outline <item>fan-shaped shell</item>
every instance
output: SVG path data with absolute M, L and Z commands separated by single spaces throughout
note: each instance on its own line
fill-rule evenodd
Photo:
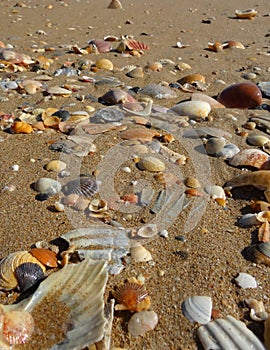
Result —
M 191 296 L 184 300 L 182 304 L 182 311 L 184 315 L 189 321 L 193 322 L 197 322 L 203 324 L 209 323 L 211 319 L 212 305 L 212 301 L 211 297 L 205 296 Z
M 58 266 L 57 261 L 56 253 L 49 249 L 41 248 L 32 248 L 30 251 L 30 253 L 44 265 L 48 267 L 52 267 L 53 268 Z
M 21 292 L 24 292 L 29 289 L 45 277 L 42 269 L 38 264 L 30 262 L 26 262 L 16 267 L 14 272 L 17 279 L 19 288 Z
M 224 319 L 220 318 L 213 321 L 205 325 L 198 328 L 197 333 L 200 340 L 205 350 L 221 350 L 225 349 L 236 350 L 245 350 L 249 349 L 258 350 L 265 350 L 265 348 L 258 338 L 248 329 L 244 323 L 240 321 L 229 315 Z
M 17 287 L 18 283 L 17 279 L 14 273 L 16 268 L 21 265 L 21 264 L 30 262 L 31 263 L 38 264 L 41 268 L 44 273 L 45 271 L 45 266 L 39 262 L 36 258 L 32 256 L 29 252 L 25 251 L 17 251 L 19 252 L 12 253 L 5 258 L 0 262 L 0 289 L 7 290 L 11 290 Z
M 149 48 L 149 46 L 141 42 L 139 42 L 135 40 L 127 39 L 129 40 L 125 40 L 125 42 L 124 42 L 126 46 L 129 50 L 148 50 Z
M 148 294 L 143 285 L 136 283 L 130 283 L 128 282 L 118 287 L 113 293 L 114 296 L 119 304 L 124 306 L 123 307 L 127 310 L 128 310 L 132 312 L 136 312 L 146 310 L 150 307 L 150 300 L 148 296 Z
M 80 178 L 69 182 L 65 187 L 64 190 L 67 194 L 72 194 L 72 193 L 80 195 L 87 197 L 89 197 L 93 195 L 98 192 L 98 184 L 94 178 L 92 177 L 80 177 Z

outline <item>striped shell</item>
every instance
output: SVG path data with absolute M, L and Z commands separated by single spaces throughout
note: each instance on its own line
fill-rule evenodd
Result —
M 145 44 L 144 43 L 129 39 L 130 40 L 125 40 L 125 42 L 124 42 L 126 46 L 129 50 L 148 50 L 149 48 L 149 46 Z
M 93 195 L 98 192 L 98 184 L 94 178 L 92 177 L 81 177 L 81 178 L 71 181 L 67 184 L 64 190 L 66 194 L 70 194 L 72 193 L 80 195 L 87 197 L 91 197 Z
M 122 310 L 124 309 L 132 312 L 136 312 L 145 310 L 149 308 L 150 306 L 150 302 L 147 291 L 145 289 L 141 284 L 128 282 L 118 287 L 113 293 L 114 296 L 119 304 L 123 306 Z M 149 307 L 148 305 L 149 302 Z
M 43 272 L 45 272 L 45 268 L 43 264 L 42 264 L 34 257 L 28 252 L 26 251 L 17 251 L 19 252 L 12 253 L 5 258 L 0 262 L 0 289 L 5 290 L 10 290 L 15 289 L 18 285 L 18 281 L 15 275 L 15 269 L 19 266 L 24 263 L 31 263 L 38 264 L 41 268 Z

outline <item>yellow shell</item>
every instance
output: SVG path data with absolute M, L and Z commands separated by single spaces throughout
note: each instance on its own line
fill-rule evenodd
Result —
M 16 121 L 12 124 L 11 129 L 11 131 L 16 134 L 23 133 L 28 134 L 26 133 L 31 133 L 33 130 L 32 126 L 30 124 L 20 121 Z
M 109 60 L 104 58 L 100 58 L 102 59 L 97 60 L 95 65 L 97 68 L 110 71 L 113 70 L 114 67 L 112 62 Z
M 27 251 L 17 251 L 19 252 L 12 253 L 5 258 L 0 262 L 0 289 L 5 290 L 11 290 L 17 287 L 18 283 L 18 282 L 15 276 L 14 272 L 17 267 L 24 263 L 33 263 L 38 264 L 42 269 L 44 273 L 46 269 L 45 266 L 41 263 Z

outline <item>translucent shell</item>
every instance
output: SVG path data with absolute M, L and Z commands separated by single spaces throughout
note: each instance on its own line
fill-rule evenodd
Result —
M 41 248 L 34 248 L 30 250 L 30 252 L 31 254 L 44 265 L 48 267 L 56 267 L 58 266 L 57 261 L 56 253 L 49 249 Z
M 38 264 L 41 268 L 44 273 L 45 271 L 45 266 L 41 263 L 27 251 L 18 251 L 20 252 L 16 252 L 9 255 L 0 262 L 0 289 L 7 290 L 11 290 L 17 287 L 18 285 L 18 281 L 15 275 L 15 269 L 22 264 L 30 262 L 31 263 Z
M 136 283 L 129 283 L 129 282 L 122 285 L 116 289 L 113 293 L 114 296 L 119 304 L 120 304 L 118 309 L 127 310 L 131 311 L 132 312 L 137 312 L 149 309 L 150 305 L 150 299 L 147 292 L 144 287 L 140 284 Z

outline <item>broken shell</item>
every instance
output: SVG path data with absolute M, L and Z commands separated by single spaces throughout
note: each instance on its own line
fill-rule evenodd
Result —
M 159 62 L 155 62 L 147 64 L 146 69 L 149 69 L 150 70 L 159 72 L 160 71 L 163 69 L 163 65 Z
M 149 129 L 143 128 L 145 129 L 135 128 L 133 129 L 132 129 L 120 132 L 120 137 L 125 140 L 137 140 L 143 142 L 150 142 L 156 136 L 160 135 L 160 134 L 157 130 Z
M 230 160 L 229 158 L 229 164 L 236 167 L 241 166 L 251 166 L 260 169 L 263 165 L 263 164 L 269 160 L 269 155 L 263 151 L 258 149 L 246 149 L 242 151 L 241 151 L 233 156 Z
M 253 108 L 259 106 L 262 102 L 262 95 L 260 90 L 257 85 L 249 82 L 243 82 L 241 83 L 233 84 L 224 89 L 218 96 L 217 100 L 221 103 L 227 108 L 242 108 L 244 109 L 249 108 Z
M 211 185 L 204 187 L 205 192 L 209 194 L 211 198 L 215 199 L 219 198 L 224 199 L 226 199 L 226 196 L 224 190 L 221 186 Z
M 206 143 L 205 145 L 205 149 L 208 155 L 214 155 L 221 151 L 224 148 L 226 141 L 224 138 L 209 138 Z
M 212 306 L 212 301 L 211 297 L 205 296 L 191 296 L 184 300 L 182 304 L 182 311 L 185 317 L 191 322 L 197 322 L 201 324 L 205 324 L 209 322 L 210 322 L 211 318 Z
M 223 45 L 219 42 L 211 43 L 210 41 L 208 44 L 208 49 L 215 52 L 219 52 L 223 50 Z
M 39 178 L 35 184 L 35 189 L 38 193 L 43 194 L 50 195 L 54 195 L 60 192 L 62 186 L 61 185 L 59 182 L 50 178 Z
M 56 172 L 58 173 L 65 169 L 66 169 L 66 163 L 62 162 L 64 161 L 57 160 L 53 160 L 51 161 L 45 165 L 45 169 L 48 171 Z
M 65 97 L 69 97 L 72 93 L 73 92 L 67 89 L 63 88 L 62 88 L 58 86 L 53 86 L 55 87 L 50 87 L 47 89 L 47 93 L 53 95 Z
M 4 316 L 2 332 L 3 336 L 10 345 L 11 348 L 14 345 L 23 344 L 27 342 L 31 336 L 34 331 L 34 320 L 32 316 L 29 312 L 25 311 L 9 311 L 4 313 Z
M 43 122 L 45 127 L 54 128 L 52 129 L 57 129 L 59 128 L 59 124 L 61 120 L 61 119 L 56 116 L 50 116 L 46 118 Z
M 230 48 L 245 49 L 244 45 L 240 42 L 234 41 L 225 41 L 227 42 L 223 42 L 222 45 L 224 49 L 226 48 Z
M 257 283 L 254 277 L 249 274 L 241 272 L 235 279 L 236 284 L 240 287 L 244 289 L 251 288 L 257 288 Z
M 152 260 L 152 257 L 150 252 L 144 247 L 140 245 L 132 247 L 130 249 L 131 258 L 136 262 L 146 262 Z
M 261 147 L 265 145 L 264 144 L 268 142 L 269 140 L 269 138 L 265 136 L 261 135 L 251 135 L 247 138 L 247 142 L 252 145 Z
M 43 269 L 36 263 L 28 262 L 26 262 L 19 265 L 19 266 L 15 268 L 14 273 L 16 277 L 18 282 L 18 286 L 21 292 L 25 292 L 40 281 L 45 278 L 43 271 Z
M 144 238 L 151 238 L 156 236 L 158 232 L 156 224 L 148 224 L 143 226 L 137 231 L 137 235 Z
M 33 129 L 31 125 L 25 122 L 19 121 L 15 121 L 11 126 L 10 128 L 11 132 L 16 134 L 23 133 L 27 134 L 33 132 Z
M 100 58 L 102 59 L 97 60 L 95 64 L 95 65 L 97 68 L 110 71 L 113 70 L 114 67 L 112 62 L 109 60 L 104 58 Z
M 96 180 L 92 177 L 79 177 L 81 178 L 68 182 L 67 184 L 64 188 L 64 192 L 67 194 L 74 194 L 81 195 L 86 197 L 90 197 L 96 193 L 98 192 L 98 184 Z
M 207 117 L 211 110 L 211 107 L 209 103 L 202 101 L 185 101 L 187 102 L 182 102 L 172 107 L 171 110 L 183 116 L 187 116 L 191 118 L 196 120 L 201 118 L 204 119 Z
M 132 193 L 128 193 L 126 194 L 122 196 L 121 195 L 121 200 L 123 200 L 125 202 L 131 203 L 135 204 L 138 203 L 138 196 L 136 194 Z
M 144 73 L 142 67 L 136 67 L 125 74 L 127 75 L 125 76 L 129 76 L 128 77 L 137 79 L 142 78 L 144 77 Z
M 57 260 L 56 253 L 49 249 L 41 248 L 32 248 L 30 251 L 30 253 L 44 265 L 48 267 L 52 267 L 53 268 L 58 266 Z
M 15 273 L 15 269 L 19 266 L 24 263 L 31 263 L 38 264 L 41 268 L 44 273 L 45 271 L 45 266 L 39 262 L 36 258 L 26 251 L 17 251 L 19 252 L 12 253 L 2 260 L 1 259 L 0 266 L 0 289 L 7 290 L 11 290 L 16 288 L 18 284 L 17 277 L 16 279 Z
M 178 82 L 183 85 L 183 84 L 187 83 L 189 84 L 193 84 L 197 82 L 204 84 L 206 83 L 205 78 L 203 75 L 199 74 L 193 74 L 185 76 L 178 80 L 176 81 Z
M 249 298 L 251 299 L 245 299 L 245 302 L 250 309 L 250 317 L 255 321 L 256 321 L 260 322 L 265 320 L 268 318 L 268 314 L 265 310 L 265 308 L 263 302 L 255 299 Z
M 242 11 L 240 10 L 235 10 L 236 17 L 242 19 L 246 19 L 253 20 L 255 17 L 257 13 L 258 12 L 254 9 L 250 9 Z
M 123 310 L 128 310 L 132 312 L 136 312 L 145 310 L 149 309 L 151 302 L 150 304 L 150 299 L 147 292 L 144 287 L 144 286 L 138 283 L 130 283 L 128 282 L 118 287 L 113 293 L 113 294 L 117 301 L 121 306 L 119 307 Z
M 251 330 L 248 329 L 244 323 L 240 321 L 229 315 L 224 319 L 220 318 L 198 328 L 197 333 L 200 340 L 205 350 L 220 349 L 242 350 L 251 349 L 261 350 L 265 350 L 264 346 Z
M 125 44 L 128 49 L 131 50 L 139 50 L 137 51 L 145 50 L 149 50 L 149 46 L 141 42 L 139 42 L 135 40 L 127 39 L 126 41 L 125 39 Z
M 156 326 L 158 322 L 158 315 L 153 311 L 142 311 L 134 314 L 130 319 L 128 323 L 128 330 L 131 335 L 135 337 L 144 335 L 147 332 L 153 330 Z
M 270 315 L 265 322 L 264 325 L 264 341 L 266 346 L 268 350 L 270 349 Z
M 98 213 L 103 212 L 107 210 L 108 210 L 108 205 L 106 201 L 101 199 L 93 199 L 90 203 L 89 207 L 90 211 L 95 212 L 93 213 Z
M 152 156 L 147 156 L 149 157 L 142 158 L 137 164 L 138 168 L 141 170 L 146 170 L 152 172 L 159 172 L 165 170 L 165 165 L 161 160 L 157 158 Z
M 203 101 L 209 103 L 212 109 L 217 108 L 224 108 L 224 105 L 219 102 L 213 98 L 209 96 L 202 93 L 200 93 L 196 92 L 192 94 L 191 100 L 194 101 Z

